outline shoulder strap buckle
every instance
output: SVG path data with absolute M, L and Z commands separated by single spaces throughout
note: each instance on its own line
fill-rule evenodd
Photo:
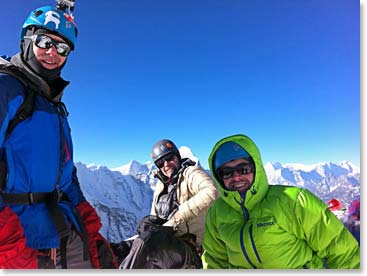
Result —
M 29 192 L 28 194 L 29 204 L 33 204 L 34 202 L 34 200 L 33 193 Z

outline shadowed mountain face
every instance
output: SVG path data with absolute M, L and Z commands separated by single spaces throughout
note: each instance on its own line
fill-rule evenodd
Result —
M 137 172 L 136 168 L 137 162 L 134 161 L 129 164 L 132 170 L 122 171 L 113 171 L 105 167 L 88 167 L 81 163 L 77 163 L 78 176 L 81 188 L 87 200 L 96 208 L 97 212 L 101 218 L 102 224 L 101 232 L 109 241 L 117 242 L 134 235 L 136 227 L 141 218 L 149 214 L 153 195 L 153 186 L 156 182 L 151 175 L 151 171 L 148 167 L 141 165 L 141 170 Z

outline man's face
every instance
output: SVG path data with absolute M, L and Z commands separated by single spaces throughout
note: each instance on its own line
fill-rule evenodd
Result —
M 222 180 L 224 185 L 227 190 L 236 191 L 243 193 L 249 190 L 254 180 L 254 169 L 248 160 L 241 158 L 243 159 L 238 159 L 230 161 L 224 164 L 219 170 L 219 176 Z
M 66 57 L 59 54 L 58 53 L 56 49 L 56 46 L 54 45 L 48 49 L 38 47 L 34 42 L 33 47 L 33 51 L 39 63 L 45 68 L 51 70 L 55 69 L 61 66 L 62 66 L 66 59 Z M 67 42 L 60 37 L 52 34 L 47 34 L 48 38 L 49 37 L 56 42 L 61 42 L 65 43 Z
M 156 162 L 156 165 L 166 177 L 170 178 L 173 173 L 177 170 L 180 164 L 179 158 L 174 154 L 172 153 L 165 156 L 164 156 Z

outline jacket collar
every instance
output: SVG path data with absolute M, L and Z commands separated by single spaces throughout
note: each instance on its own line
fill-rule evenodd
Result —
M 63 94 L 64 89 L 70 82 L 65 80 L 60 77 L 51 83 L 48 83 L 34 72 L 30 67 L 26 65 L 22 59 L 20 53 L 19 53 L 10 58 L 12 59 L 9 61 L 14 65 L 18 67 L 27 77 L 31 82 L 31 87 L 36 91 L 44 96 L 53 102 L 59 102 Z

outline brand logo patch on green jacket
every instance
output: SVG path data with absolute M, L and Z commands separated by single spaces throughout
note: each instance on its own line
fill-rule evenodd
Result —
M 273 225 L 276 223 L 273 221 L 268 221 L 270 222 L 265 222 L 257 223 L 256 226 L 259 227 L 264 227 Z

